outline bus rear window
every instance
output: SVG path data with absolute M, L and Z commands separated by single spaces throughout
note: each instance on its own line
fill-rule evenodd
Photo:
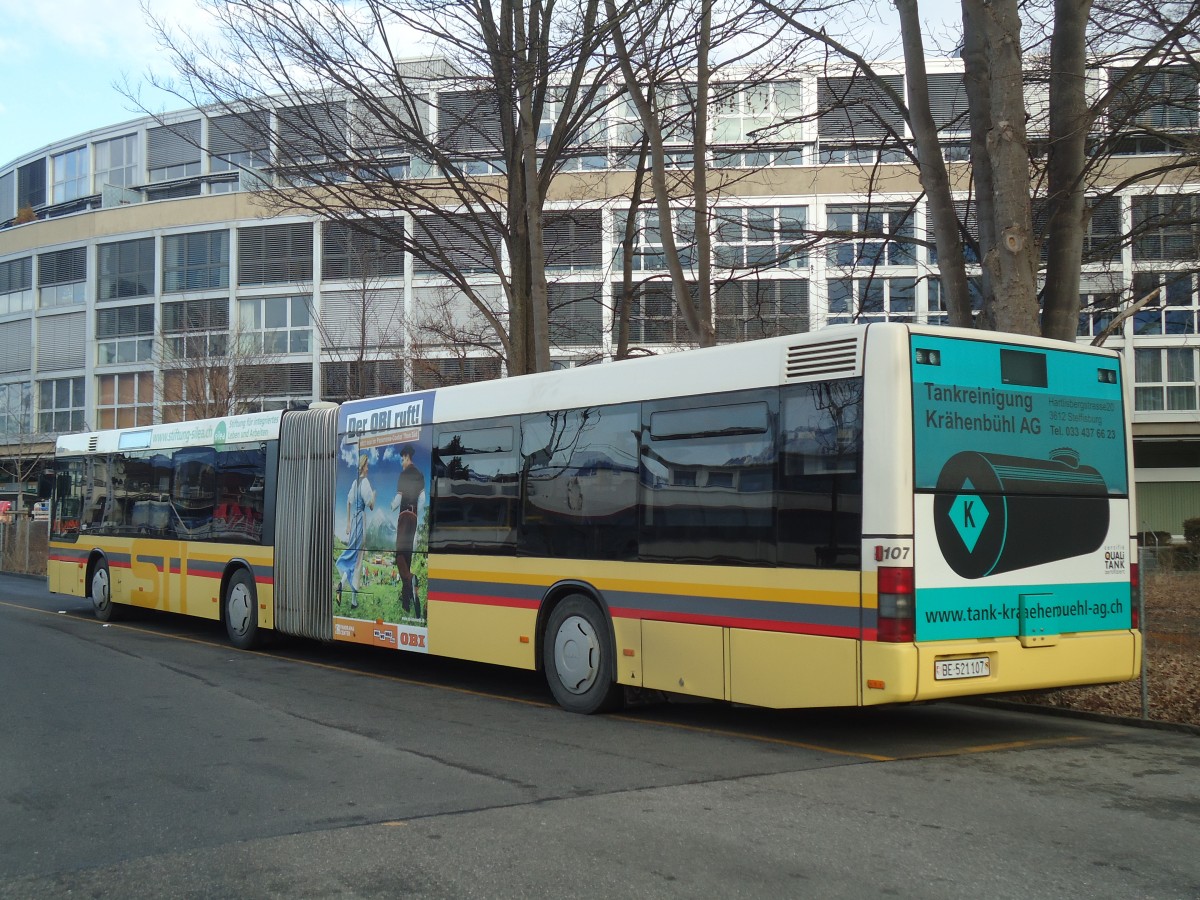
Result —
M 1008 385 L 1016 385 L 1043 388 L 1047 387 L 1046 353 L 1004 349 L 1000 349 L 1000 363 L 1001 383 Z

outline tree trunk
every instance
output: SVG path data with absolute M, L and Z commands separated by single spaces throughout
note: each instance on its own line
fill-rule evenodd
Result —
M 992 303 L 983 310 L 984 324 L 990 329 L 1025 334 L 1039 334 L 1036 298 L 1036 270 L 1037 248 L 1033 240 L 1030 167 L 1026 135 L 1020 24 L 1016 0 L 993 0 L 984 8 L 992 67 L 991 117 L 992 127 L 987 137 L 987 147 L 994 186 L 994 222 L 996 241 L 983 258 L 983 266 L 991 275 L 995 293 Z
M 949 313 L 949 324 L 962 327 L 972 327 L 973 321 L 962 243 L 958 233 L 958 221 L 935 123 L 931 113 L 928 97 L 928 85 L 917 0 L 895 0 L 900 20 L 908 91 L 909 124 L 915 139 L 920 178 L 928 199 L 929 214 L 932 224 L 940 274 L 942 298 Z
M 1050 136 L 1047 178 L 1050 215 L 1046 240 L 1048 251 L 1041 331 L 1045 337 L 1074 342 L 1077 331 L 1080 302 L 1080 277 L 1085 227 L 1085 197 L 1083 175 L 1086 158 L 1086 143 L 1091 121 L 1086 94 L 1086 34 L 1092 0 L 1055 0 L 1055 27 L 1051 41 L 1050 122 Z
M 988 35 L 987 15 L 982 0 L 962 0 L 964 44 L 962 54 L 964 65 L 964 82 L 969 108 L 970 154 L 977 224 L 978 252 L 981 261 L 995 244 L 994 182 L 987 144 L 987 136 L 992 130 L 991 104 L 991 89 L 992 75 Z M 990 273 L 985 267 L 982 273 L 982 304 L 986 308 L 991 306 L 994 298 L 994 287 Z
M 697 87 L 695 117 L 693 171 L 693 190 L 695 225 L 695 250 L 697 270 L 697 285 L 696 302 L 699 331 L 693 334 L 699 347 L 713 346 L 716 342 L 712 311 L 711 244 L 709 229 L 709 195 L 707 181 L 707 138 L 710 70 L 709 63 L 713 0 L 702 0 L 702 7 L 697 55 Z

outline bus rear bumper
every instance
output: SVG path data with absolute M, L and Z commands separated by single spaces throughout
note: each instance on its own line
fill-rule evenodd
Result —
M 1142 636 L 1140 631 L 1125 630 L 1060 635 L 1053 645 L 1026 647 L 1016 638 L 900 644 L 863 643 L 863 705 L 931 700 L 987 694 L 1127 681 L 1137 678 L 1141 669 Z M 949 660 L 965 661 L 968 677 L 938 677 L 938 663 Z

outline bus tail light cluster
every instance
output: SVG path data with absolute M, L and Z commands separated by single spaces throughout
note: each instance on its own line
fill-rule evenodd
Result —
M 1130 576 L 1131 620 L 1131 629 L 1136 630 L 1140 629 L 1140 605 L 1139 601 L 1140 591 L 1140 578 L 1139 565 L 1133 562 L 1130 566 Z
M 913 569 L 909 567 L 897 567 L 879 566 L 877 576 L 878 592 L 877 641 L 899 643 L 912 642 L 915 638 L 915 597 Z

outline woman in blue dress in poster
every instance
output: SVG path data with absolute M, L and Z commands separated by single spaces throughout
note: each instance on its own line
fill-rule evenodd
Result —
M 366 509 L 374 509 L 375 493 L 367 477 L 368 465 L 368 454 L 361 453 L 358 462 L 358 476 L 352 485 L 347 497 L 347 546 L 335 562 L 340 578 L 337 593 L 338 602 L 347 583 L 352 593 L 351 608 L 359 606 L 357 596 L 360 589 L 364 557 L 365 515 Z

